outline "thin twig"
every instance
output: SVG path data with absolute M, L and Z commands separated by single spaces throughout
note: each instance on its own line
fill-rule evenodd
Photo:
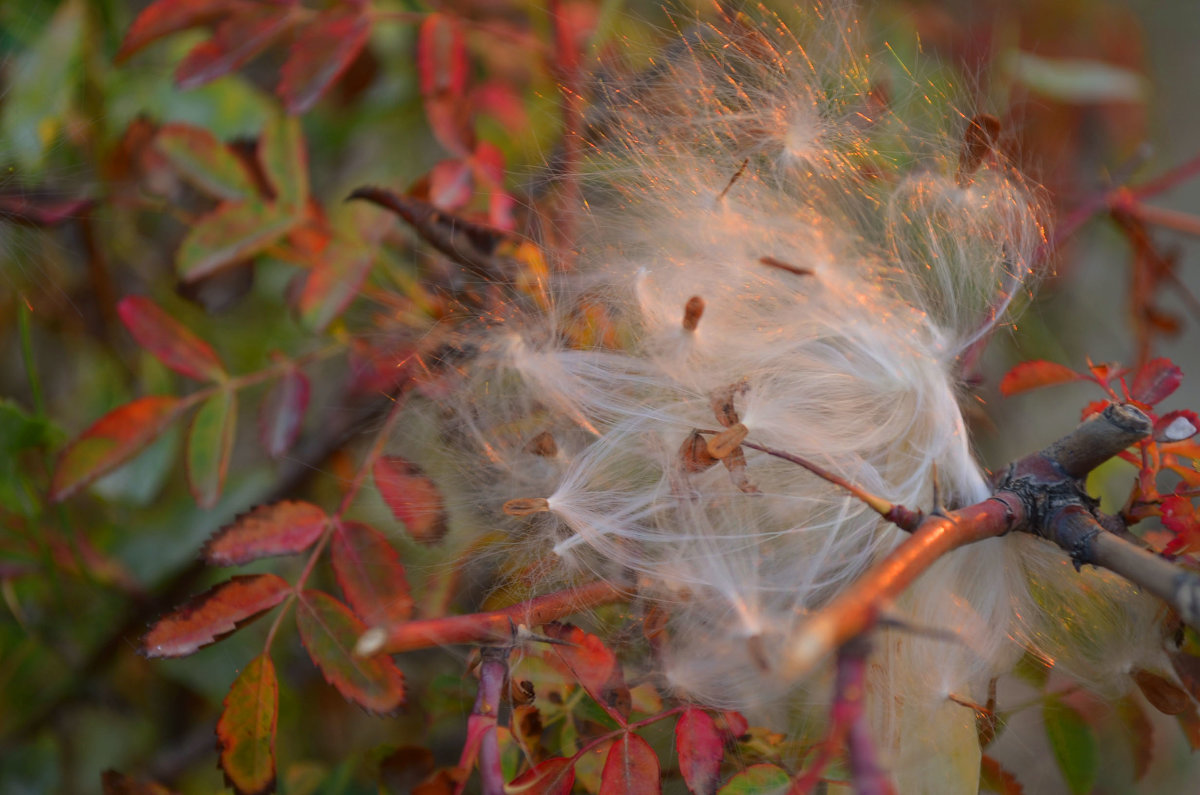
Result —
M 633 594 L 610 582 L 598 581 L 537 598 L 495 611 L 406 622 L 392 626 L 371 628 L 360 637 L 355 652 L 361 656 L 370 656 L 381 653 L 394 653 L 451 644 L 491 644 L 512 642 L 514 626 L 538 626 L 589 608 L 626 600 Z

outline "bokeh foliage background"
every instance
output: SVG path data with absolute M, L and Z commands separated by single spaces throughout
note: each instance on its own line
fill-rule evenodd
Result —
M 184 381 L 135 345 L 117 318 L 117 301 L 126 294 L 146 294 L 215 346 L 233 373 L 261 370 L 276 350 L 293 357 L 385 333 L 389 294 L 410 294 L 419 271 L 415 240 L 398 230 L 344 316 L 323 327 L 299 318 L 289 297 L 297 266 L 271 254 L 199 283 L 181 284 L 173 266 L 176 248 L 205 203 L 148 153 L 148 130 L 172 122 L 202 126 L 223 141 L 251 141 L 280 110 L 274 91 L 283 54 L 275 51 L 198 89 L 180 90 L 172 75 L 181 58 L 207 34 L 195 30 L 168 37 L 118 66 L 113 59 L 142 4 L 133 0 L 8 0 L 0 9 L 0 468 L 0 792 L 97 793 L 106 768 L 136 772 L 191 794 L 220 791 L 212 728 L 230 682 L 262 641 L 258 627 L 181 660 L 149 661 L 136 654 L 137 639 L 152 618 L 220 577 L 196 563 L 198 548 L 219 526 L 274 494 L 333 504 L 360 448 L 370 441 L 379 389 L 361 388 L 344 357 L 331 356 L 311 370 L 313 395 L 297 449 L 274 461 L 253 441 L 259 390 L 246 400 L 229 480 L 217 505 L 202 511 L 189 492 L 181 462 L 183 429 L 171 429 L 129 464 L 62 505 L 45 498 L 57 451 L 103 413 L 140 395 L 186 391 Z M 880 60 L 960 85 L 1010 124 L 1009 147 L 1043 184 L 1058 213 L 1070 212 L 1115 179 L 1164 171 L 1191 156 L 1200 114 L 1193 95 L 1200 68 L 1200 17 L 1181 4 L 1094 2 L 886 2 L 871 3 L 863 22 L 874 45 L 895 55 Z M 472 81 L 481 87 L 475 132 L 503 154 L 508 192 L 527 202 L 562 131 L 557 75 L 544 47 L 553 24 L 544 2 L 461 0 L 444 4 L 375 0 L 369 43 L 334 87 L 302 118 L 314 197 L 333 213 L 350 190 L 365 184 L 410 187 L 447 156 L 426 117 L 415 54 L 418 25 L 434 9 L 466 19 Z M 369 718 L 327 686 L 292 637 L 276 646 L 281 679 L 281 790 L 290 793 L 403 792 L 407 783 L 390 750 L 418 739 L 440 755 L 455 756 L 475 686 L 453 651 L 426 652 L 406 659 L 406 673 L 425 688 L 404 715 Z M 988 356 L 986 378 L 1025 358 L 1049 358 L 1079 367 L 1083 358 L 1131 360 L 1136 355 L 1127 300 L 1132 267 L 1128 243 L 1111 226 L 1097 221 L 1065 245 L 1042 289 Z M 1081 389 L 1002 402 L 985 382 L 977 433 L 987 461 L 997 466 L 1071 428 L 1089 395 Z M 589 33 L 585 75 L 662 48 L 677 32 L 654 2 L 580 1 L 561 5 Z M 1165 291 L 1161 310 L 1179 320 L 1180 334 L 1156 337 L 1155 348 L 1198 376 L 1193 313 L 1184 289 Z M 1193 181 L 1163 197 L 1163 206 L 1200 207 L 1200 183 Z M 1179 247 L 1182 282 L 1200 290 L 1195 250 Z M 391 519 L 372 491 L 355 511 L 383 525 Z M 437 565 L 436 554 L 397 537 L 415 565 Z M 1044 786 L 1062 786 L 1048 764 Z

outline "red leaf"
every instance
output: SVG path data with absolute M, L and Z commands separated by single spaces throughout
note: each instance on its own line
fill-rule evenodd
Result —
M 1190 704 L 1187 710 L 1174 717 L 1178 721 L 1191 750 L 1194 752 L 1200 749 L 1200 713 L 1195 704 Z
M 228 200 L 246 200 L 258 197 L 253 177 L 239 158 L 208 130 L 184 124 L 166 124 L 155 137 L 154 146 L 187 180 L 201 190 L 219 199 Z
M 725 711 L 720 713 L 713 721 L 719 730 L 728 734 L 732 740 L 743 737 L 749 731 L 749 724 L 745 717 L 740 713 L 735 711 Z
M 177 657 L 186 656 L 234 631 L 239 624 L 279 604 L 291 591 L 291 586 L 279 576 L 268 574 L 236 576 L 198 596 L 158 621 L 144 637 L 141 644 L 143 654 L 149 657 Z
M 210 213 L 200 218 L 185 237 L 176 253 L 176 268 L 184 282 L 194 282 L 228 266 L 233 265 L 261 252 L 278 241 L 300 221 L 289 209 L 256 201 L 223 203 Z
M 1023 795 L 1023 787 L 1013 774 L 1006 770 L 994 759 L 984 754 L 981 758 L 980 785 L 981 791 L 995 792 L 1001 795 Z
M 182 90 L 196 88 L 229 73 L 243 65 L 266 48 L 294 22 L 289 5 L 273 4 L 238 4 L 234 5 L 233 12 L 218 25 L 212 38 L 199 44 L 191 50 L 178 67 L 175 74 L 176 83 Z
M 302 31 L 290 47 L 288 58 L 282 68 L 278 92 L 290 114 L 301 114 L 309 110 L 346 69 L 366 44 L 370 30 L 369 18 L 360 13 L 340 14 L 335 11 L 327 11 L 316 16 Z
M 303 644 L 325 679 L 347 698 L 372 712 L 389 713 L 401 706 L 404 700 L 403 675 L 390 658 L 384 655 L 361 657 L 355 654 L 356 643 L 366 628 L 348 607 L 324 592 L 305 590 L 300 601 L 297 616 L 297 624 Z
M 1175 538 L 1170 541 L 1163 551 L 1164 554 L 1172 555 L 1185 553 L 1200 548 L 1200 520 L 1197 516 L 1195 507 L 1189 498 L 1178 495 L 1173 495 L 1163 499 L 1161 503 L 1161 520 L 1163 526 L 1175 534 Z
M 627 732 L 611 746 L 601 775 L 599 795 L 658 795 L 661 791 L 660 767 L 656 754 L 646 741 L 632 732 Z
M 1167 715 L 1176 715 L 1186 710 L 1187 706 L 1191 702 L 1187 692 L 1161 674 L 1144 669 L 1138 669 L 1133 672 L 1132 676 L 1139 689 L 1151 705 L 1160 712 Z
M 690 707 L 681 714 L 676 725 L 675 734 L 680 772 L 689 790 L 697 795 L 711 795 L 715 790 L 724 753 L 724 742 L 712 718 L 702 709 Z
M 56 226 L 66 221 L 80 216 L 95 202 L 91 198 L 61 198 L 48 194 L 42 195 L 26 190 L 19 193 L 0 194 L 0 221 L 36 228 Z
M 234 389 L 223 389 L 205 400 L 194 417 L 188 432 L 186 455 L 189 487 L 198 506 L 204 509 L 210 509 L 215 505 L 221 493 L 231 458 L 237 422 L 237 410 L 236 393 Z
M 1182 381 L 1183 375 L 1182 370 L 1168 359 L 1159 358 L 1146 363 L 1135 376 L 1130 396 L 1134 400 L 1152 406 L 1160 402 L 1178 389 Z
M 374 260 L 373 253 L 370 248 L 339 239 L 331 242 L 316 260 L 306 274 L 296 305 L 303 321 L 308 328 L 318 331 L 323 330 L 338 317 L 358 294 Z
M 543 632 L 550 637 L 564 642 L 553 646 L 556 655 L 568 668 L 593 699 L 606 708 L 619 723 L 624 723 L 623 717 L 613 714 L 606 697 L 606 691 L 615 674 L 619 674 L 616 658 L 612 651 L 606 647 L 598 637 L 568 624 L 551 623 L 544 627 Z
M 1101 413 L 1111 405 L 1111 401 L 1105 400 L 1093 401 L 1088 403 L 1081 412 L 1081 421 L 1088 419 L 1090 417 Z
M 1179 442 L 1192 438 L 1200 429 L 1200 417 L 1195 412 L 1187 410 L 1177 410 L 1164 415 L 1157 420 L 1154 427 L 1153 436 L 1156 442 L 1165 443 Z
M 122 321 L 138 344 L 147 350 L 168 367 L 184 375 L 197 380 L 217 380 L 225 377 L 226 373 L 220 359 L 210 345 L 164 311 L 150 299 L 142 296 L 128 296 L 120 301 L 117 308 Z
M 1021 363 L 1010 370 L 1002 379 L 999 387 L 1002 394 L 1008 396 L 1046 386 L 1080 380 L 1085 377 L 1062 365 L 1043 360 L 1034 360 Z
M 420 89 L 425 102 L 426 113 L 435 136 L 448 151 L 460 156 L 466 156 L 470 150 L 469 110 L 463 100 L 466 88 L 469 67 L 463 33 L 456 20 L 451 16 L 435 12 L 426 17 L 419 30 L 417 46 L 417 61 Z
M 368 525 L 355 522 L 344 522 L 334 532 L 332 548 L 332 565 L 340 587 L 356 613 L 369 627 L 390 626 L 408 621 L 412 615 L 413 604 L 400 556 L 383 535 Z
M 278 712 L 278 684 L 272 659 L 264 654 L 251 661 L 237 678 L 223 703 L 223 710 L 216 729 L 220 751 L 220 763 L 226 777 L 240 795 L 262 795 L 274 789 L 276 767 L 274 750 Z
M 269 456 L 279 458 L 291 448 L 298 436 L 310 395 L 310 383 L 306 375 L 295 367 L 289 367 L 268 391 L 260 407 L 259 422 L 259 434 L 261 443 Z
M 223 566 L 238 565 L 265 557 L 298 553 L 307 548 L 319 538 L 327 523 L 326 513 L 317 506 L 307 502 L 283 501 L 256 508 L 217 532 L 204 547 L 204 557 L 210 564 Z
M 212 22 L 224 15 L 236 5 L 236 0 L 156 0 L 142 11 L 131 26 L 115 58 L 117 63 L 121 63 L 146 46 L 167 35 Z
M 417 56 L 420 90 L 424 96 L 445 95 L 460 97 L 465 93 L 469 69 L 464 35 L 456 19 L 444 13 L 435 12 L 428 15 L 421 25 L 418 35 Z
M 459 159 L 451 159 L 438 162 L 430 172 L 429 200 L 442 210 L 453 211 L 460 209 L 470 201 L 473 191 L 473 174 L 469 163 Z
M 376 461 L 373 468 L 374 481 L 381 495 L 395 517 L 403 523 L 410 536 L 421 543 L 435 543 L 443 537 L 447 529 L 440 493 L 431 480 L 420 472 L 418 468 L 401 458 L 384 456 Z
M 544 761 L 517 777 L 505 787 L 506 795 L 570 795 L 575 778 L 574 759 L 555 757 Z
M 63 450 L 58 459 L 50 490 L 50 499 L 55 502 L 66 499 L 97 478 L 127 461 L 164 431 L 188 404 L 169 396 L 152 396 L 138 399 L 117 408 L 102 417 Z

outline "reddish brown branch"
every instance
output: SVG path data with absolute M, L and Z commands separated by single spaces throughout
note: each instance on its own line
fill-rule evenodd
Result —
M 1024 507 L 1015 495 L 1003 493 L 975 505 L 945 514 L 926 518 L 909 538 L 847 590 L 811 617 L 790 644 L 785 657 L 785 673 L 796 678 L 806 675 L 823 659 L 850 640 L 863 634 L 874 625 L 884 604 L 895 598 L 936 561 L 949 552 L 962 546 L 1004 534 L 1021 525 L 1025 519 Z
M 359 640 L 356 651 L 360 655 L 369 656 L 379 653 L 395 653 L 450 644 L 501 644 L 514 642 L 514 630 L 522 625 L 533 627 L 557 620 L 582 610 L 628 599 L 631 593 L 609 582 L 594 582 L 589 584 L 543 596 L 496 611 L 408 622 L 388 627 L 378 627 L 368 630 Z

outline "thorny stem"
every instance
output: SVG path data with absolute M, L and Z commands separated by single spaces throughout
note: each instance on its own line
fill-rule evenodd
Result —
M 984 502 L 923 520 L 913 534 L 848 589 L 811 617 L 789 644 L 783 671 L 794 678 L 801 678 L 835 650 L 874 627 L 884 607 L 939 558 L 957 548 L 1015 530 L 1031 532 L 1054 542 L 1071 554 L 1077 566 L 1089 564 L 1105 566 L 1164 599 L 1190 622 L 1200 616 L 1200 578 L 1105 531 L 1096 521 L 1093 502 L 1084 492 L 1081 480 L 1092 469 L 1152 432 L 1149 418 L 1134 406 L 1113 404 L 1040 453 L 1019 460 L 1009 468 L 994 495 Z
M 469 721 L 468 738 L 477 731 L 480 724 L 486 726 L 479 733 L 477 754 L 483 795 L 504 795 L 504 776 L 502 770 L 496 727 L 501 704 L 502 687 L 508 674 L 508 661 L 509 647 L 487 647 L 482 650 L 478 693 Z M 470 757 L 475 751 L 469 742 L 462 752 L 459 768 L 470 769 Z

